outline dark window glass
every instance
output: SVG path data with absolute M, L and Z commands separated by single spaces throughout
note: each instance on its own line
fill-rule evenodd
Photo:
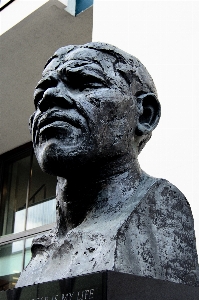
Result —
M 35 156 L 33 156 L 32 169 L 32 173 L 30 189 L 30 194 L 28 206 L 28 211 L 27 224 L 26 229 L 30 229 L 55 222 L 56 215 L 55 206 L 56 206 L 55 193 L 56 177 L 52 176 L 41 171 Z
M 32 143 L 27 144 L 0 156 L 0 231 L 0 290 L 6 290 L 14 287 L 19 277 L 22 270 L 28 263 L 31 257 L 31 243 L 34 235 L 38 232 L 44 232 L 50 229 L 51 224 L 55 222 L 56 216 L 56 204 L 55 199 L 56 177 L 42 172 L 38 164 L 32 149 Z M 42 226 L 50 224 L 48 226 Z
M 16 160 L 15 162 L 11 162 L 7 164 L 5 169 L 3 178 L 4 178 L 2 198 L 2 206 L 1 208 L 4 212 L 2 216 L 2 226 L 1 235 L 11 234 L 12 233 L 16 233 L 25 230 L 25 211 L 24 209 L 26 206 L 27 189 L 29 177 L 30 160 L 30 156 L 29 156 Z M 17 216 L 18 212 L 20 215 L 20 220 Z
M 33 237 L 32 237 L 25 240 L 22 240 L 14 242 L 4 245 L 0 246 L 0 291 L 14 288 L 15 285 L 18 279 L 23 268 L 27 265 L 30 260 L 31 256 L 31 250 L 30 250 Z
M 9 234 L 16 233 L 31 229 L 55 222 L 56 212 L 55 207 L 56 203 L 55 199 L 56 177 L 42 172 L 32 151 L 30 150 L 22 155 L 18 155 L 12 159 L 8 159 L 7 162 L 4 162 L 2 181 L 2 188 L 0 210 L 0 234 L 1 236 Z

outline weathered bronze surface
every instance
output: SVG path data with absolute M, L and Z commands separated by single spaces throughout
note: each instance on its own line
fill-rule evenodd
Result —
M 149 139 L 160 118 L 160 106 L 155 86 L 149 73 L 139 60 L 113 46 L 102 43 L 91 43 L 80 46 L 69 46 L 61 48 L 51 57 L 44 68 L 43 75 L 36 88 L 34 96 L 36 110 L 30 120 L 30 125 L 35 153 L 42 170 L 57 176 L 57 226 L 51 233 L 35 238 L 32 245 L 32 259 L 20 276 L 17 287 L 100 271 L 109 270 L 193 285 L 197 285 L 197 270 L 198 266 L 193 219 L 190 207 L 185 197 L 176 187 L 166 180 L 151 177 L 141 170 L 138 161 L 138 155 Z

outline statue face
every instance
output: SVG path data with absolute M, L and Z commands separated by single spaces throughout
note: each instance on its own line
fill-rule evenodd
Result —
M 134 132 L 137 118 L 134 100 L 131 89 L 123 77 L 113 68 L 116 60 L 113 56 L 91 49 L 79 48 L 67 54 L 64 58 L 54 57 L 45 68 L 43 72 L 43 76 L 36 88 L 34 96 L 35 100 L 36 110 L 31 118 L 32 126 L 32 137 L 36 155 L 40 165 L 43 170 L 56 175 L 64 177 L 66 171 L 76 165 L 103 159 L 109 160 L 132 151 L 133 146 Z

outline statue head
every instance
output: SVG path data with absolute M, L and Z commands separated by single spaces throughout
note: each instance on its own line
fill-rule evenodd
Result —
M 39 164 L 43 170 L 56 175 L 64 177 L 66 172 L 73 167 L 93 163 L 112 160 L 130 153 L 135 159 L 150 138 L 154 129 L 157 125 L 160 117 L 160 107 L 155 86 L 149 73 L 139 60 L 133 56 L 111 45 L 103 43 L 89 43 L 84 45 L 67 46 L 58 49 L 46 64 L 42 76 L 35 90 L 34 99 L 36 110 L 30 120 L 34 148 Z

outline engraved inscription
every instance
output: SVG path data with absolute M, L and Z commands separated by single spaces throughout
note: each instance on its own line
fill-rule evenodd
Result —
M 59 299 L 59 295 L 54 295 L 56 296 L 44 296 L 31 299 L 32 300 L 58 300 Z
M 72 298 L 74 294 L 74 292 L 72 293 L 62 294 L 62 298 L 60 299 L 65 300 L 72 300 Z
M 77 299 L 78 300 L 85 300 L 94 299 L 94 289 L 89 289 L 91 290 L 85 290 L 81 292 L 78 292 Z
M 94 299 L 94 294 L 95 290 L 93 289 L 85 289 L 87 290 L 76 291 L 78 292 L 67 293 L 63 293 L 60 295 L 48 296 L 44 296 L 30 299 L 33 300 L 90 300 Z

